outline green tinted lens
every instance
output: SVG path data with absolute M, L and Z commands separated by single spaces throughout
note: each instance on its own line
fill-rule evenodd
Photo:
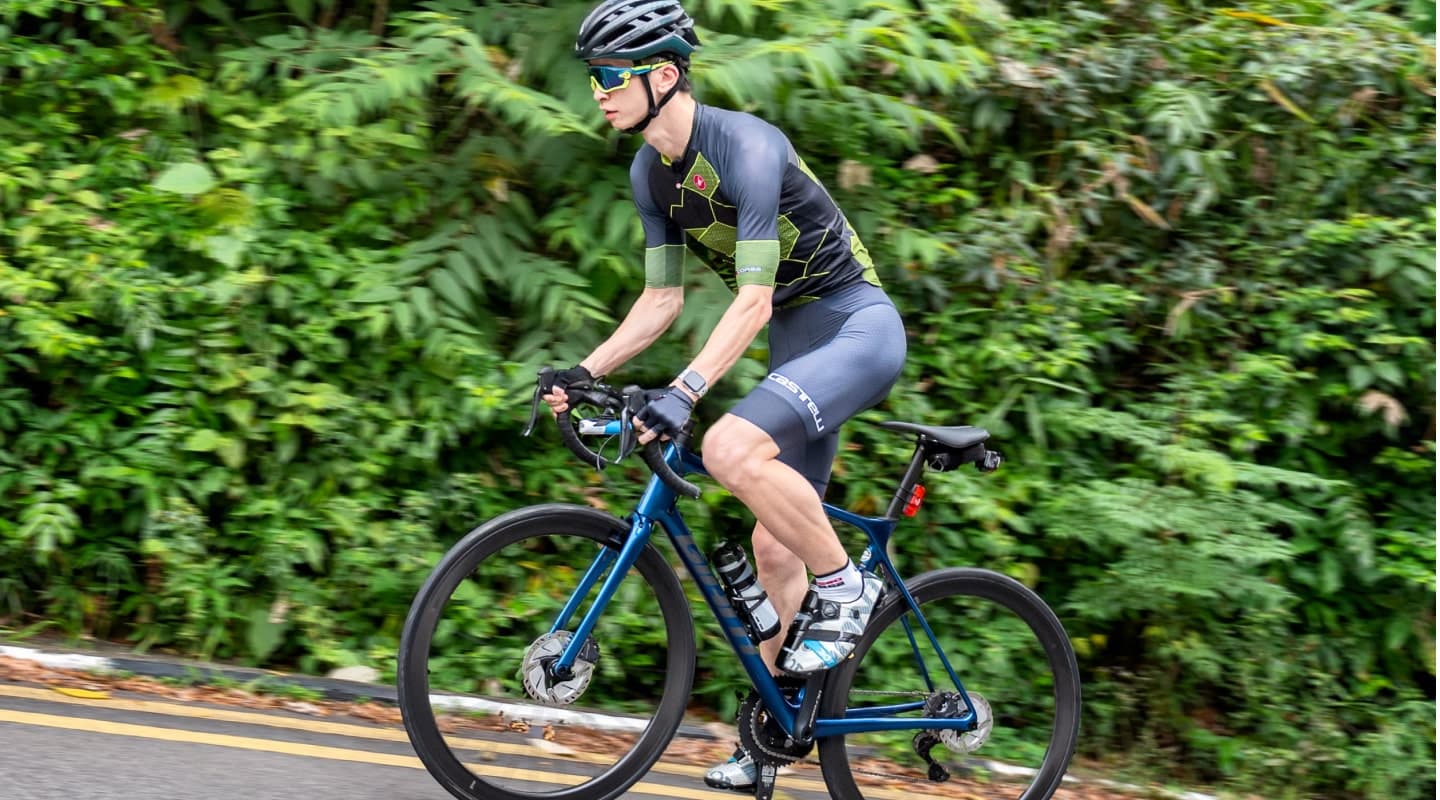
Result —
M 592 66 L 587 69 L 591 80 L 592 88 L 608 93 L 625 87 L 636 70 L 631 67 L 599 66 Z
M 667 65 L 672 62 L 660 62 L 654 64 L 630 66 L 589 66 L 587 70 L 591 80 L 592 89 L 607 93 L 622 89 L 627 86 L 632 76 L 643 74 Z

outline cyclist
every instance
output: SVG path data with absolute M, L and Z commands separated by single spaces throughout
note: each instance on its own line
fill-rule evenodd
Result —
M 645 234 L 645 288 L 613 334 L 573 368 L 560 371 L 540 388 L 554 411 L 566 410 L 565 386 L 581 387 L 615 370 L 657 340 L 681 312 L 687 251 L 715 270 L 736 296 L 691 364 L 637 414 L 642 443 L 678 432 L 708 389 L 730 369 L 768 322 L 770 375 L 708 429 L 702 452 L 707 471 L 749 508 L 757 520 L 752 539 L 757 573 L 782 619 L 796 619 L 783 643 L 778 636 L 760 644 L 766 662 L 796 676 L 833 667 L 851 653 L 882 590 L 879 577 L 857 570 L 822 511 L 821 502 L 838 448 L 838 425 L 886 396 L 902 370 L 907 347 L 901 318 L 881 286 L 870 256 L 839 208 L 781 131 L 756 117 L 699 104 L 690 93 L 689 58 L 699 44 L 692 21 L 676 0 L 605 0 L 584 19 L 574 50 L 587 63 L 595 101 L 612 127 L 645 139 L 629 171 L 634 199 Z M 751 791 L 757 775 L 751 756 L 738 748 L 731 760 L 710 771 L 704 780 L 712 787 Z

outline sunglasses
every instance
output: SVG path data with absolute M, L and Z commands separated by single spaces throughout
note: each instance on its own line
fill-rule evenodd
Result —
M 607 94 L 623 89 L 628 86 L 632 77 L 650 72 L 673 62 L 660 62 L 660 63 L 630 66 L 589 66 L 587 69 L 592 89 Z

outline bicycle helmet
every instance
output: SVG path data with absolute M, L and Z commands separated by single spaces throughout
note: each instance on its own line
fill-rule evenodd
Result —
M 676 0 L 605 0 L 584 19 L 577 35 L 574 54 L 582 60 L 619 59 L 635 62 L 662 55 L 675 63 L 683 74 L 689 67 L 689 57 L 699 45 L 692 20 Z M 649 72 L 638 76 L 647 96 L 648 114 L 636 125 L 625 130 L 630 134 L 642 133 L 682 85 L 678 82 L 657 100 L 651 87 Z
M 693 29 L 693 21 L 676 0 L 605 0 L 582 21 L 575 43 L 575 55 L 582 60 L 606 58 L 623 59 L 636 62 L 662 53 L 675 56 L 681 67 L 687 67 L 689 57 L 700 43 Z

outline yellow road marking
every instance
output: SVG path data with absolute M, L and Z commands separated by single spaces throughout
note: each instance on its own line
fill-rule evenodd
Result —
M 29 687 L 0 685 L 0 696 L 66 704 L 207 720 L 257 725 L 319 733 L 389 741 L 408 742 L 405 732 L 392 729 L 263 714 L 173 703 L 116 698 L 99 701 L 57 696 L 52 692 Z
M 267 740 L 170 728 L 162 728 L 77 717 L 70 717 L 0 709 L 0 721 L 26 725 L 79 730 L 87 732 L 187 743 L 194 743 L 346 761 L 366 762 L 390 766 L 423 768 L 415 757 L 353 750 L 325 746 Z
M 103 700 L 89 700 L 67 697 L 48 690 L 22 686 L 0 685 L 0 697 L 10 697 L 55 703 L 223 722 L 254 725 L 315 733 L 394 742 L 410 743 L 404 731 L 387 728 L 238 711 L 177 703 L 115 698 Z M 451 746 L 460 749 L 530 757 L 538 756 L 556 758 L 554 754 L 535 745 L 461 737 L 453 734 L 446 737 Z M 650 771 L 676 775 L 695 776 L 700 768 L 692 765 L 657 762 Z M 812 780 L 786 775 L 785 786 L 824 794 L 828 791 L 822 781 Z M 567 756 L 573 760 L 601 764 L 611 763 L 612 759 L 585 754 Z
M 150 727 L 125 723 L 15 711 L 0 708 L 0 723 L 7 722 L 24 725 L 77 730 L 87 732 L 192 744 L 199 744 L 324 759 L 420 769 L 425 768 L 416 757 L 352 750 L 327 746 L 275 741 L 186 730 Z M 584 782 L 583 776 L 543 775 L 516 768 L 469 764 L 468 769 L 479 777 L 527 781 L 545 784 L 574 785 Z M 637 793 L 690 800 L 710 800 L 730 795 L 713 792 L 702 792 L 690 788 L 641 783 L 628 790 Z
M 64 705 L 79 705 L 218 722 L 235 722 L 241 724 L 383 741 L 410 742 L 404 732 L 396 729 L 263 714 L 204 706 L 121 698 L 97 699 L 78 699 L 30 686 L 0 685 L 0 695 Z M 220 744 L 220 747 L 236 747 L 320 758 L 338 758 L 334 755 L 317 754 L 288 748 L 315 748 L 319 751 L 352 754 L 353 758 L 339 759 L 405 767 L 423 767 L 416 758 L 410 757 L 287 742 L 271 742 L 275 747 L 245 747 L 239 744 Z M 555 757 L 532 744 L 469 739 L 452 735 L 448 740 L 452 746 L 467 750 L 528 757 Z M 92 725 L 81 725 L 76 718 L 32 715 L 50 719 L 64 719 L 72 724 L 56 724 L 49 727 L 81 729 L 145 737 L 134 732 L 105 731 L 105 725 L 120 725 L 140 731 L 174 731 L 170 728 L 156 728 L 84 719 Z M 713 793 L 690 793 L 682 787 L 653 787 L 641 783 L 630 791 L 665 796 L 711 799 L 728 795 Z M 168 741 L 190 741 L 205 744 L 202 737 L 216 737 L 243 742 L 267 742 L 250 738 L 184 731 L 179 734 L 156 737 Z M 822 794 L 828 793 L 823 781 L 786 774 L 782 786 Z M 471 766 L 471 770 L 483 776 L 516 780 L 527 776 L 526 771 L 511 768 Z M 650 771 L 678 776 L 695 776 L 700 768 L 687 764 L 669 764 L 660 761 Z M 867 794 L 899 800 L 913 800 L 913 794 L 886 789 L 874 794 L 868 789 Z M 607 762 L 596 755 L 577 754 L 575 760 L 602 764 Z M 0 722 L 8 714 L 24 714 L 0 709 Z

